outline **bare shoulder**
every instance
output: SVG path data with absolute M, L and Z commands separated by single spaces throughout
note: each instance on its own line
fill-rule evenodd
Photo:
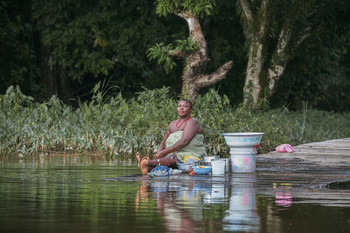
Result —
M 202 134 L 204 130 L 203 129 L 199 121 L 195 118 L 191 117 L 191 120 L 189 121 L 189 125 L 195 129 L 197 130 L 195 131 L 199 134 Z
M 196 118 L 192 117 L 190 118 L 190 122 L 192 122 L 194 124 L 200 124 L 198 120 Z
M 176 124 L 177 120 L 172 121 L 168 126 L 168 129 L 167 130 L 171 133 L 175 132 L 176 130 Z

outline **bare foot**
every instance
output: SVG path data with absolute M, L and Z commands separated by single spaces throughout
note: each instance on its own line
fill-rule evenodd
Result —
M 140 187 L 139 185 L 138 190 L 135 201 L 136 211 L 137 213 L 140 207 L 142 207 L 142 203 L 144 203 L 148 202 L 148 194 L 147 185 L 144 180 L 143 182 L 142 180 Z
M 136 157 L 138 161 L 138 168 L 141 169 L 141 160 L 142 160 L 139 152 L 137 152 Z
M 146 175 L 148 173 L 149 169 L 149 162 L 150 160 L 148 156 L 146 156 L 143 158 L 142 159 L 140 163 L 140 167 L 142 174 Z

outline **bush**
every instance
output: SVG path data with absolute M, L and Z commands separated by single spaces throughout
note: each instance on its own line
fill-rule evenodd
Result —
M 177 118 L 176 109 L 177 101 L 169 95 L 169 88 L 164 87 L 160 89 L 150 90 L 146 89 L 138 94 L 136 99 L 125 100 L 120 93 L 114 98 L 104 99 L 103 92 L 98 88 L 94 89 L 94 95 L 91 102 L 80 103 L 78 108 L 74 109 L 70 106 L 64 104 L 54 95 L 49 101 L 42 103 L 34 102 L 33 98 L 23 95 L 18 87 L 10 87 L 5 94 L 0 96 L 0 155 L 20 155 L 25 156 L 34 155 L 40 152 L 89 153 L 101 153 L 107 156 L 131 155 L 138 151 L 144 154 L 153 154 L 157 149 L 160 142 L 169 123 Z M 259 111 L 253 111 L 242 108 L 233 108 L 226 96 L 221 97 L 217 92 L 212 89 L 207 93 L 198 97 L 193 114 L 201 123 L 205 131 L 205 142 L 209 154 L 219 154 L 223 157 L 228 157 L 229 148 L 220 134 L 226 132 L 265 132 L 259 149 L 261 153 L 269 152 L 278 145 L 284 143 L 295 145 L 317 141 L 348 137 L 350 136 L 350 113 L 337 113 L 305 109 L 301 112 L 291 112 L 286 109 L 275 109 L 267 112 Z

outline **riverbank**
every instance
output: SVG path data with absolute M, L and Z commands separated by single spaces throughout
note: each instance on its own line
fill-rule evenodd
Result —
M 169 123 L 178 117 L 176 113 L 177 100 L 170 95 L 168 88 L 149 90 L 140 93 L 137 98 L 128 100 L 124 99 L 121 94 L 107 99 L 103 99 L 103 93 L 96 92 L 91 102 L 79 103 L 78 107 L 74 108 L 63 103 L 54 95 L 48 102 L 38 103 L 32 97 L 26 96 L 17 88 L 11 87 L 5 95 L 0 95 L 0 156 L 14 156 L 24 157 L 57 152 L 84 155 L 99 154 L 111 158 L 133 155 L 137 151 L 149 155 L 155 153 Z M 198 97 L 192 116 L 198 119 L 203 126 L 207 153 L 219 155 L 223 157 L 229 157 L 229 149 L 221 133 L 234 132 L 265 132 L 259 150 L 260 154 L 267 153 L 275 149 L 277 145 L 284 143 L 298 145 L 311 142 L 350 137 L 350 113 L 338 113 L 315 110 L 306 108 L 299 112 L 292 112 L 285 108 L 255 111 L 232 106 L 226 96 L 221 97 L 216 91 L 212 90 Z

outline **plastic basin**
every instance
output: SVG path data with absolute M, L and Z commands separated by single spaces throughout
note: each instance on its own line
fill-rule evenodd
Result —
M 252 147 L 260 144 L 261 139 L 264 134 L 265 133 L 257 132 L 242 132 L 238 133 L 224 133 L 220 134 L 223 135 L 228 146 L 231 147 Z
M 207 175 L 211 172 L 212 168 L 211 166 L 192 166 L 193 171 L 198 175 Z

